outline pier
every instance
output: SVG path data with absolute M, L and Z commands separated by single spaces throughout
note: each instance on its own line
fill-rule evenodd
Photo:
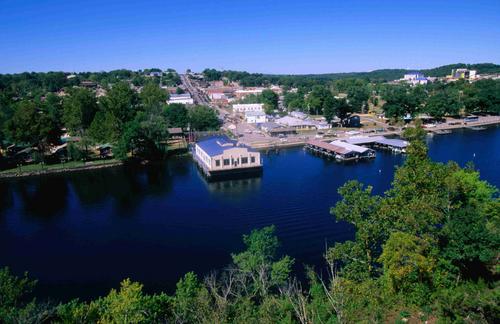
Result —
M 305 148 L 313 152 L 327 157 L 336 159 L 338 161 L 356 161 L 362 159 L 370 159 L 375 157 L 375 152 L 371 149 L 339 141 L 335 141 L 331 143 L 327 143 L 322 141 L 316 140 L 311 140 L 305 144 Z
M 372 137 L 354 137 L 345 139 L 345 143 L 346 142 L 350 144 L 365 146 L 369 146 L 375 148 L 390 150 L 396 153 L 405 153 L 407 147 L 409 143 L 406 141 L 399 139 L 391 139 L 381 136 L 374 136 Z

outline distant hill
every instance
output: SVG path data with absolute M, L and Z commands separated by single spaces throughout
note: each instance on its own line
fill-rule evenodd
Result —
M 430 69 L 413 70 L 401 69 L 381 69 L 368 72 L 329 73 L 323 74 L 312 74 L 300 75 L 300 76 L 317 80 L 336 80 L 350 78 L 361 78 L 373 80 L 395 80 L 403 77 L 406 72 L 417 71 L 422 72 L 425 76 L 438 77 L 443 77 L 450 74 L 452 69 L 462 68 L 466 68 L 478 71 L 476 72 L 480 74 L 500 73 L 500 65 L 489 63 L 467 64 L 459 63 L 442 66 Z M 274 77 L 300 77 L 297 75 L 268 75 Z

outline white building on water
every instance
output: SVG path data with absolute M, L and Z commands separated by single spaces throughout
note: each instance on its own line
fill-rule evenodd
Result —
M 214 136 L 198 141 L 195 145 L 193 153 L 193 157 L 206 176 L 210 177 L 228 174 L 232 174 L 260 172 L 262 169 L 262 164 L 260 152 L 230 139 L 226 136 Z

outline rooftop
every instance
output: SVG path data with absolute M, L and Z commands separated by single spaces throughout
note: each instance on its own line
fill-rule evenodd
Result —
M 361 153 L 363 153 L 370 150 L 369 148 L 364 147 L 348 143 L 340 141 L 341 140 L 335 140 L 334 142 L 333 140 L 330 144 L 344 148 L 347 150 L 356 152 Z
M 227 149 L 235 147 L 244 147 L 249 150 L 254 151 L 244 145 L 240 144 L 235 140 L 230 139 L 226 136 L 222 135 L 223 136 L 213 136 L 202 140 L 196 143 L 200 148 L 210 156 L 216 156 L 221 154 Z
M 251 116 L 262 116 L 267 115 L 264 112 L 260 111 L 249 111 L 244 113 L 246 117 Z
M 332 151 L 338 154 L 347 154 L 351 152 L 351 150 L 345 148 L 340 146 L 335 145 L 330 143 L 326 143 L 318 140 L 310 140 L 308 143 L 311 145 L 322 148 L 327 150 Z
M 170 95 L 170 99 L 174 99 L 187 98 L 191 98 L 191 97 L 190 93 L 184 93 L 182 94 L 172 94 Z
M 276 120 L 277 123 L 280 124 L 293 127 L 294 126 L 301 126 L 305 125 L 310 126 L 314 125 L 312 122 L 289 116 L 285 116 Z

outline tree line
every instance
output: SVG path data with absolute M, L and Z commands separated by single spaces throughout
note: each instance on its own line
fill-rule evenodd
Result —
M 322 85 L 339 80 L 348 79 L 361 79 L 372 82 L 386 82 L 402 78 L 404 74 L 415 70 L 393 69 L 383 69 L 366 72 L 333 73 L 317 74 L 291 75 L 279 75 L 256 73 L 251 73 L 244 71 L 237 71 L 227 70 L 221 71 L 209 68 L 202 72 L 207 81 L 212 81 L 226 79 L 230 81 L 237 81 L 243 86 L 266 86 L 270 84 L 276 84 L 288 87 L 305 87 L 310 88 L 315 85 Z M 485 74 L 500 73 L 500 65 L 490 63 L 470 64 L 459 63 L 455 64 L 451 64 L 429 69 L 416 70 L 420 72 L 427 76 L 438 77 L 443 77 L 450 74 L 452 69 L 465 68 L 475 70 L 480 74 Z
M 427 114 L 436 119 L 440 119 L 446 116 L 457 116 L 475 113 L 481 113 L 500 114 L 500 80 L 482 80 L 471 83 L 463 81 L 448 83 L 437 82 L 413 87 L 406 84 L 387 84 L 373 83 L 359 79 L 346 79 L 337 81 L 327 85 L 314 85 L 312 89 L 300 88 L 293 92 L 287 91 L 284 95 L 284 103 L 288 110 L 301 110 L 314 115 L 323 114 L 329 121 L 335 116 L 343 119 L 351 113 L 367 113 L 368 111 L 383 112 L 387 118 L 394 120 L 400 120 L 408 116 L 415 117 L 421 114 Z
M 0 320 L 7 323 L 228 323 L 325 323 L 386 322 L 493 323 L 500 317 L 498 274 L 500 204 L 498 189 L 482 180 L 472 164 L 462 168 L 453 162 L 443 164 L 430 161 L 424 140 L 425 132 L 419 127 L 407 129 L 405 136 L 410 142 L 407 160 L 395 172 L 393 184 L 383 195 L 373 195 L 373 187 L 351 180 L 337 190 L 342 198 L 331 210 L 334 220 L 351 223 L 356 230 L 353 240 L 336 243 L 325 252 L 326 270 L 307 268 L 307 281 L 298 281 L 293 273 L 294 258 L 279 254 L 279 242 L 273 226 L 264 227 L 243 236 L 244 250 L 232 255 L 232 263 L 224 269 L 201 278 L 190 272 L 180 279 L 173 294 L 145 294 L 142 284 L 127 279 L 105 296 L 88 301 L 73 300 L 65 303 L 43 302 L 29 297 L 36 283 L 26 275 L 17 277 L 6 268 L 0 270 Z

